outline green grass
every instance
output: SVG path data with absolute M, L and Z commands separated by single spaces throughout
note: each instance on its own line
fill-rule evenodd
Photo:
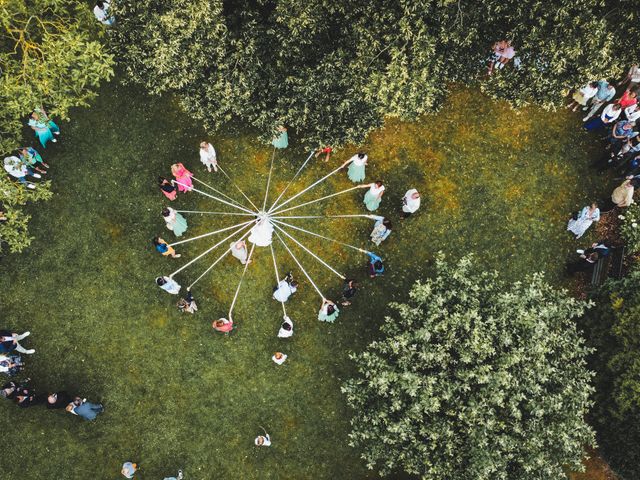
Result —
M 593 153 L 593 140 L 579 131 L 577 118 L 565 112 L 553 114 L 532 108 L 518 114 L 469 90 L 457 90 L 440 114 L 411 124 L 392 120 L 363 146 L 371 158 L 366 180 L 383 179 L 388 187 L 379 212 L 393 218 L 396 229 L 377 250 L 386 260 L 388 275 L 372 281 L 365 277 L 363 256 L 300 234 L 296 236 L 342 272 L 362 278 L 362 287 L 352 307 L 345 310 L 333 326 L 316 321 L 319 298 L 280 246 L 276 248 L 281 271 L 294 269 L 303 286 L 286 306 L 295 324 L 295 336 L 287 341 L 276 338 L 282 310 L 270 297 L 274 276 L 268 249 L 257 250 L 234 313 L 239 329 L 230 338 L 213 334 L 209 322 L 225 313 L 240 276 L 240 263 L 229 257 L 193 288 L 201 310 L 194 316 L 178 314 L 174 298 L 156 288 L 153 277 L 169 273 L 214 242 L 202 240 L 183 246 L 181 260 L 162 258 L 151 249 L 150 240 L 156 233 L 172 240 L 159 213 L 165 202 L 154 181 L 177 160 L 233 197 L 236 193 L 220 174 L 207 174 L 198 160 L 197 145 L 205 134 L 165 99 L 148 98 L 135 89 L 109 85 L 90 109 L 77 110 L 70 124 L 62 124 L 62 143 L 46 151 L 56 196 L 35 209 L 31 227 L 36 240 L 26 253 L 2 258 L 1 303 L 4 326 L 33 332 L 27 343 L 38 351 L 28 359 L 28 373 L 39 391 L 62 389 L 104 402 L 107 411 L 93 423 L 39 407 L 23 410 L 3 401 L 0 408 L 6 432 L 12 432 L 2 456 L 2 472 L 8 478 L 116 479 L 123 460 L 134 460 L 142 465 L 141 479 L 158 479 L 182 467 L 192 479 L 321 479 L 372 478 L 347 443 L 350 413 L 339 390 L 341 382 L 354 372 L 347 353 L 360 350 L 375 337 L 392 301 L 405 299 L 409 284 L 428 274 L 434 254 L 440 249 L 455 257 L 475 251 L 483 267 L 497 269 L 514 281 L 533 271 L 545 270 L 550 281 L 561 286 L 564 259 L 577 246 L 565 229 L 568 214 L 609 189 L 585 170 Z M 272 148 L 259 144 L 250 131 L 229 131 L 210 137 L 222 164 L 254 201 L 262 198 Z M 330 236 L 368 248 L 369 220 L 323 220 L 311 225 Z M 277 154 L 272 193 L 283 187 L 306 156 L 290 131 L 291 148 Z M 303 212 L 364 213 L 361 191 L 307 208 Z M 341 282 L 299 250 L 293 249 L 327 296 L 337 298 Z M 329 165 L 314 161 L 290 191 L 294 193 L 353 154 L 355 147 L 336 153 Z M 397 217 L 400 198 L 412 186 L 424 194 L 420 214 L 402 223 Z M 233 224 L 219 218 L 190 216 L 187 237 Z M 173 207 L 218 210 L 216 203 L 194 193 L 180 196 Z M 342 172 L 301 199 L 310 199 L 351 186 Z M 185 287 L 216 258 L 212 255 L 176 277 Z M 271 432 L 273 447 L 258 449 L 252 445 L 261 424 Z M 279 368 L 269 359 L 276 349 L 290 354 L 287 362 Z

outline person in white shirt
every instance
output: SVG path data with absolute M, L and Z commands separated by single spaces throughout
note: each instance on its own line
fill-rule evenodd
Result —
M 283 323 L 281 325 L 277 336 L 280 338 L 288 338 L 292 336 L 293 334 L 293 324 L 290 318 L 286 315 L 284 315 L 283 319 L 284 319 Z
M 157 277 L 155 281 L 158 286 L 162 289 L 170 294 L 176 295 L 180 292 L 181 286 L 174 280 L 168 276 L 164 276 L 162 277 Z
M 109 14 L 110 2 L 106 0 L 97 0 L 93 10 L 94 15 L 98 21 L 107 26 L 112 26 L 115 22 L 115 18 Z
M 625 117 L 626 115 L 627 120 L 635 122 L 639 119 L 640 119 L 640 109 L 637 104 L 634 104 L 624 109 Z
M 579 107 L 585 107 L 589 101 L 591 99 L 597 94 L 598 90 L 598 82 L 594 81 L 584 86 L 575 92 L 572 97 L 573 99 L 571 103 L 565 108 L 571 108 L 573 112 L 577 111 Z
M 206 166 L 209 172 L 213 169 L 217 173 L 217 157 L 216 152 L 213 146 L 210 143 L 202 141 L 200 145 L 200 150 L 199 150 L 201 162 Z
M 628 88 L 632 88 L 640 84 L 640 68 L 637 63 L 631 66 L 624 79 L 619 82 L 617 86 L 623 86 L 629 83 Z
M 272 355 L 272 360 L 278 365 L 282 365 L 286 360 L 288 356 L 285 354 L 281 352 L 275 352 L 273 356 Z
M 259 435 L 259 436 L 255 438 L 254 442 L 256 446 L 268 447 L 271 446 L 271 442 L 269 434 L 265 432 L 265 435 Z
M 417 211 L 419 209 L 421 201 L 420 195 L 417 189 L 409 189 L 405 194 L 402 201 L 402 209 L 401 218 L 406 218 Z
M 297 291 L 297 282 L 293 280 L 293 276 L 289 273 L 284 279 L 280 281 L 274 290 L 273 297 L 276 300 L 284 304 L 289 298 L 289 297 Z

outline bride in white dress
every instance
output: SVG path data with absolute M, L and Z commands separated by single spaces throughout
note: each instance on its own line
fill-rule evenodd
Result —
M 257 246 L 265 247 L 270 245 L 272 242 L 272 236 L 274 229 L 272 224 L 267 217 L 263 217 L 252 227 L 250 235 L 248 238 L 248 240 Z

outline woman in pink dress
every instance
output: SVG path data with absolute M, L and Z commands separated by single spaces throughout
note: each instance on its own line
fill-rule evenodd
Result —
M 171 166 L 171 173 L 175 176 L 177 185 L 180 192 L 186 192 L 192 190 L 193 186 L 191 178 L 194 175 L 186 169 L 182 163 L 178 163 Z

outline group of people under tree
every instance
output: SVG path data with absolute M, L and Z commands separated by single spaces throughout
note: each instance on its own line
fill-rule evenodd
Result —
M 598 202 L 592 202 L 573 215 L 568 221 L 567 230 L 575 235 L 576 240 L 581 238 L 594 222 L 598 222 L 603 214 L 629 207 L 634 201 L 634 191 L 640 184 L 640 129 L 635 125 L 640 116 L 640 107 L 637 102 L 640 91 L 640 66 L 632 65 L 623 78 L 617 82 L 611 79 L 602 79 L 590 82 L 575 91 L 567 108 L 576 111 L 581 108 L 586 114 L 582 119 L 586 131 L 600 136 L 605 145 L 605 153 L 592 165 L 598 172 L 603 173 L 609 169 L 614 170 L 620 183 L 608 198 Z M 585 272 L 591 271 L 599 260 L 609 255 L 611 247 L 606 240 L 593 243 L 588 249 L 577 249 L 579 259 L 568 263 L 567 268 L 568 273 Z

